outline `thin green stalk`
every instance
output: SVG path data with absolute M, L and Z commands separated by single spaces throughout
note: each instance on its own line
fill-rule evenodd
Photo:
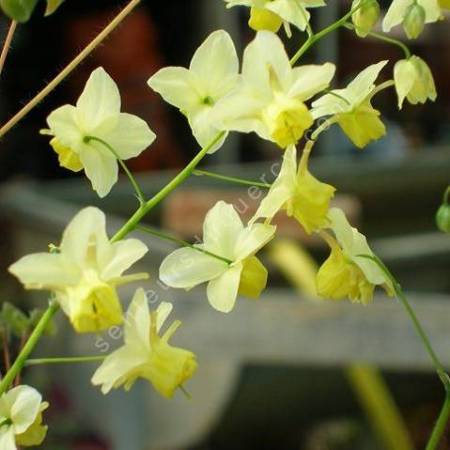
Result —
M 402 304 L 410 318 L 417 334 L 421 340 L 445 389 L 446 396 L 445 401 L 427 445 L 426 450 L 436 450 L 449 423 L 450 413 L 450 378 L 439 358 L 435 352 L 427 335 L 413 309 L 403 292 L 401 286 L 382 261 L 376 255 L 358 255 L 371 260 L 376 263 L 387 276 L 391 282 L 396 296 Z
M 446 190 L 443 197 L 443 203 L 445 204 L 449 204 L 450 202 L 450 185 L 449 185 Z
M 87 143 L 91 141 L 95 141 L 100 143 L 112 153 L 116 158 L 129 179 L 141 204 L 144 204 L 146 201 L 145 195 L 142 190 L 137 181 L 122 159 L 120 157 L 115 149 L 109 144 L 105 141 L 97 137 L 93 136 L 86 136 L 83 140 Z
M 271 184 L 259 182 L 257 181 L 247 180 L 235 177 L 226 176 L 224 175 L 211 172 L 202 170 L 194 170 L 193 175 L 200 176 L 205 176 L 216 179 L 226 181 L 232 183 L 243 185 L 259 187 L 267 189 L 271 187 Z
M 406 58 L 408 59 L 411 57 L 411 53 L 408 47 L 401 41 L 391 37 L 385 35 L 380 33 L 369 31 L 368 35 L 377 39 L 385 42 L 399 47 L 404 53 Z M 344 24 L 344 27 L 350 30 L 355 30 L 358 28 L 354 25 L 348 22 Z
M 71 357 L 59 357 L 49 358 L 29 359 L 26 361 L 25 366 L 30 366 L 50 364 L 60 364 L 81 363 L 85 363 L 103 361 L 106 357 L 106 355 L 99 355 L 97 356 Z
M 51 300 L 47 309 L 37 324 L 26 343 L 22 349 L 14 362 L 0 383 L 0 395 L 4 393 L 12 384 L 17 375 L 18 375 L 24 366 L 29 356 L 34 349 L 39 340 L 46 329 L 49 323 L 59 309 L 59 305 L 55 300 Z
M 432 347 L 431 343 L 414 310 L 404 294 L 400 284 L 395 278 L 383 262 L 375 255 L 359 255 L 357 256 L 372 260 L 377 264 L 380 269 L 384 272 L 391 282 L 396 296 L 403 306 L 412 321 L 414 328 L 430 358 L 434 367 L 446 390 L 450 388 L 450 379 L 443 365 Z
M 332 24 L 317 33 L 309 36 L 308 38 L 291 59 L 290 62 L 292 66 L 317 42 L 324 37 L 335 30 L 345 25 L 347 21 L 352 15 L 355 12 L 363 5 L 363 2 L 358 6 L 350 11 L 338 20 Z
M 109 35 L 133 10 L 140 2 L 142 0 L 131 0 L 124 8 L 95 38 L 51 81 L 46 86 L 4 125 L 0 129 L 0 138 L 2 137 L 18 123 L 51 92 L 87 57 L 91 54 L 94 49 L 106 39 Z
M 189 177 L 200 162 L 207 153 L 212 148 L 222 139 L 226 132 L 222 131 L 206 146 L 199 151 L 198 153 L 185 168 L 162 189 L 153 197 L 141 206 L 116 234 L 112 237 L 111 241 L 116 242 L 122 239 L 135 229 L 144 216 L 156 206 Z
M 450 390 L 447 390 L 445 399 L 444 404 L 439 415 L 425 450 L 434 450 L 438 449 L 438 447 L 444 433 L 449 425 L 450 415 Z
M 139 225 L 136 228 L 136 229 L 150 234 L 161 239 L 176 243 L 181 246 L 188 247 L 213 257 L 222 261 L 230 265 L 233 261 L 221 256 L 198 247 L 192 244 L 187 241 L 171 236 L 164 233 L 151 227 Z
M 395 84 L 394 80 L 388 80 L 386 81 L 375 87 L 375 88 L 370 94 L 370 98 L 373 98 L 375 95 L 384 90 L 395 85 Z

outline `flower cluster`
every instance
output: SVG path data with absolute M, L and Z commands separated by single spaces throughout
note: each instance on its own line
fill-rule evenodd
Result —
M 318 295 L 331 300 L 345 299 L 364 304 L 371 303 L 376 285 L 390 294 L 395 290 L 391 280 L 378 263 L 364 236 L 348 222 L 343 211 L 330 205 L 337 188 L 315 178 L 309 167 L 309 156 L 319 135 L 335 123 L 357 148 L 362 149 L 385 134 L 386 128 L 373 102 L 379 92 L 394 85 L 400 109 L 406 101 L 412 104 L 434 101 L 437 94 L 431 71 L 423 59 L 411 54 L 394 65 L 393 78 L 381 83 L 377 81 L 389 62 L 382 61 L 365 68 L 345 87 L 330 88 L 337 67 L 329 61 L 319 65 L 294 65 L 276 32 L 283 24 L 289 36 L 291 25 L 312 35 L 309 8 L 325 6 L 325 0 L 225 0 L 228 7 L 243 5 L 250 8 L 250 26 L 258 32 L 244 50 L 241 64 L 231 37 L 223 30 L 214 31 L 196 50 L 188 67 L 166 67 L 149 77 L 148 86 L 185 116 L 203 156 L 220 150 L 230 132 L 252 133 L 274 144 L 283 152 L 281 170 L 251 219 L 245 224 L 232 205 L 220 201 L 205 215 L 202 243 L 188 244 L 168 255 L 160 266 L 159 277 L 167 286 L 189 290 L 206 282 L 206 297 L 213 308 L 223 313 L 231 313 L 239 296 L 257 299 L 267 286 L 268 272 L 257 255 L 276 235 L 273 218 L 281 212 L 293 217 L 306 232 L 321 237 L 330 248 L 330 254 L 317 272 L 316 284 Z M 151 312 L 143 287 L 138 288 L 124 316 L 118 289 L 123 284 L 145 280 L 148 273 L 124 274 L 149 251 L 141 240 L 125 237 L 154 206 L 192 172 L 199 157 L 154 198 L 147 201 L 139 188 L 140 207 L 124 228 L 111 239 L 107 235 L 105 214 L 96 207 L 83 208 L 66 227 L 59 245 L 46 252 L 25 256 L 8 268 L 28 289 L 51 291 L 52 301 L 59 305 L 78 333 L 95 333 L 124 324 L 124 345 L 106 357 L 91 379 L 105 394 L 115 387 L 130 389 L 138 378 L 147 379 L 162 396 L 170 397 L 191 378 L 197 367 L 196 356 L 191 351 L 169 345 L 169 340 L 182 323 L 175 321 L 162 333 L 163 326 L 173 308 L 171 303 L 163 302 Z M 107 195 L 117 181 L 119 164 L 126 170 L 135 188 L 137 184 L 122 161 L 138 156 L 157 138 L 143 119 L 121 111 L 119 88 L 102 67 L 91 74 L 75 106 L 66 104 L 52 112 L 47 119 L 48 128 L 41 132 L 51 136 L 50 144 L 57 155 L 61 166 L 74 172 L 83 171 L 100 197 Z M 42 425 L 42 413 L 48 405 L 32 387 L 18 386 L 0 396 L 0 447 L 5 450 L 42 443 L 47 428 Z M 443 0 L 394 0 L 383 22 L 385 31 L 401 23 L 410 37 L 416 37 L 426 23 L 438 20 L 449 3 Z M 358 36 L 367 36 L 379 18 L 380 10 L 377 0 L 354 0 L 350 15 Z M 306 141 L 298 161 L 298 147 L 306 136 Z M 49 8 L 56 8 L 62 1 L 49 2 Z M 311 133 L 305 134 L 317 121 L 320 125 Z

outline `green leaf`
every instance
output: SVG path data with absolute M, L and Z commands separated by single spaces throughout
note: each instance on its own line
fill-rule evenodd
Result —
M 30 18 L 33 12 L 38 0 L 0 0 L 0 6 L 4 13 L 12 19 L 18 22 L 22 23 L 27 22 Z
M 27 316 L 19 309 L 15 306 L 8 302 L 4 302 L 0 315 L 1 321 L 6 330 L 7 330 L 17 337 L 21 337 L 27 330 L 29 326 L 29 320 Z
M 45 16 L 48 16 L 54 13 L 65 0 L 45 0 L 47 1 L 47 5 L 45 13 Z

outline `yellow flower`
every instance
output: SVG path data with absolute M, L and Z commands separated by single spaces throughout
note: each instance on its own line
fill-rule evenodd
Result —
M 331 299 L 342 299 L 348 297 L 351 301 L 366 304 L 371 303 L 375 286 L 382 285 L 390 296 L 393 291 L 392 284 L 388 277 L 373 260 L 363 256 L 375 256 L 367 243 L 365 236 L 359 233 L 357 229 L 350 226 L 342 210 L 335 208 L 331 208 L 328 214 L 331 229 L 337 239 L 325 235 L 331 249 L 331 253 L 329 257 L 320 268 L 317 275 L 317 291 L 320 296 Z
M 124 327 L 124 345 L 109 355 L 95 373 L 92 378 L 92 384 L 102 386 L 102 391 L 105 395 L 113 388 L 117 388 L 123 385 L 125 390 L 129 390 L 138 378 L 147 379 L 162 396 L 170 398 L 178 388 L 192 376 L 197 367 L 195 355 L 189 351 L 169 345 L 169 340 L 181 324 L 180 320 L 173 322 L 162 336 L 158 335 L 164 323 L 172 309 L 172 303 L 162 302 L 155 311 L 149 312 L 147 300 L 143 289 L 138 289 L 135 294 L 128 310 Z
M 17 450 L 17 446 L 36 446 L 41 444 L 45 438 L 47 431 L 47 426 L 42 425 L 42 413 L 48 406 L 48 402 L 42 402 L 42 397 L 40 393 L 32 387 L 24 385 L 20 385 L 3 394 L 0 398 L 0 448 L 3 450 Z
M 441 1 L 447 2 L 449 0 L 393 0 L 383 20 L 383 31 L 388 32 L 395 26 L 402 24 L 409 38 L 416 38 L 422 31 L 425 24 L 435 22 L 441 19 L 442 15 L 441 6 Z
M 54 292 L 57 300 L 77 332 L 96 332 L 121 323 L 123 319 L 121 306 L 116 291 L 117 286 L 140 279 L 147 278 L 147 274 L 122 275 L 122 273 L 143 256 L 147 251 L 147 247 L 138 239 L 129 239 L 114 243 L 109 242 L 106 232 L 105 216 L 98 208 L 88 207 L 79 212 L 71 221 L 64 232 L 58 253 L 38 253 L 25 256 L 11 266 L 9 270 L 29 289 L 49 290 Z
M 371 106 L 371 99 L 374 94 L 376 87 L 374 83 L 383 67 L 387 64 L 387 60 L 382 62 L 369 66 L 364 70 L 344 89 L 340 89 L 334 90 L 320 98 L 312 104 L 313 108 L 312 113 L 314 119 L 324 116 L 329 115 L 333 116 L 344 132 L 358 148 L 363 148 L 370 142 L 378 139 L 386 133 L 385 127 L 379 117 L 381 113 Z
M 195 52 L 190 63 L 189 69 L 182 67 L 167 67 L 158 71 L 148 80 L 148 84 L 153 90 L 161 95 L 165 101 L 179 109 L 187 118 L 193 134 L 199 145 L 203 147 L 209 144 L 218 133 L 222 130 L 219 125 L 214 113 L 223 98 L 227 96 L 235 87 L 239 78 L 239 62 L 233 42 L 229 34 L 223 30 L 219 30 L 210 34 Z M 219 149 L 224 143 L 226 135 L 208 152 L 213 153 Z
M 120 93 L 116 84 L 103 68 L 97 68 L 90 76 L 83 91 L 78 100 L 76 106 L 70 105 L 65 105 L 52 112 L 47 119 L 49 129 L 40 132 L 54 137 L 50 142 L 51 146 L 58 155 L 59 162 L 62 167 L 75 172 L 84 170 L 94 189 L 101 198 L 107 195 L 118 179 L 118 164 L 116 155 L 100 143 L 94 140 L 86 141 L 89 136 L 101 139 L 109 144 L 114 150 L 120 159 L 125 160 L 137 156 L 154 141 L 155 135 L 150 129 L 145 121 L 136 116 L 119 111 L 121 107 Z
M 277 35 L 266 31 L 257 32 L 256 38 L 247 47 L 244 53 L 241 81 L 236 88 L 221 104 L 216 113 L 223 123 L 222 128 L 227 130 L 247 133 L 254 132 L 264 139 L 274 142 L 283 149 L 291 145 L 295 145 L 305 132 L 313 123 L 313 118 L 305 102 L 322 90 L 326 89 L 334 75 L 335 65 L 328 63 L 321 65 L 311 65 L 292 68 L 287 54 L 282 42 Z
M 414 55 L 407 59 L 401 60 L 397 62 L 394 68 L 394 75 L 395 87 L 397 92 L 399 109 L 401 109 L 405 98 L 412 104 L 425 103 L 428 99 L 435 101 L 437 97 L 436 89 L 432 73 L 427 64 L 419 57 Z
M 283 157 L 283 163 L 279 175 L 272 185 L 267 195 L 262 201 L 257 211 L 251 221 L 252 222 L 260 218 L 265 218 L 272 219 L 279 210 L 286 210 L 287 214 L 296 218 L 308 234 L 318 230 L 328 225 L 327 215 L 330 201 L 334 194 L 335 190 L 333 186 L 323 183 L 318 180 L 308 171 L 306 162 L 307 155 L 302 156 L 302 161 L 297 169 L 296 149 L 295 146 L 290 146 L 286 151 Z
M 254 255 L 274 237 L 276 226 L 261 224 L 254 224 L 244 227 L 240 218 L 232 205 L 220 201 L 208 212 L 203 226 L 204 242 L 195 246 L 198 248 L 182 248 L 175 251 L 166 257 L 160 266 L 160 279 L 170 287 L 188 289 L 208 281 L 207 296 L 210 303 L 216 310 L 227 313 L 233 309 L 238 294 L 254 298 L 258 298 L 267 283 L 267 270 Z
M 322 7 L 326 5 L 324 0 L 225 0 L 228 8 L 235 6 L 246 6 L 251 8 L 249 26 L 257 31 L 268 30 L 266 31 L 277 32 L 281 25 L 284 24 L 287 35 L 291 37 L 290 25 L 293 25 L 304 32 L 310 20 L 310 14 L 306 8 Z

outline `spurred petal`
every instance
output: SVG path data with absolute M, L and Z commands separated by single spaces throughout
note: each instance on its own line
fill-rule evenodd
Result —
M 227 270 L 228 266 L 225 262 L 192 248 L 181 248 L 168 255 L 163 261 L 160 267 L 159 274 L 161 281 L 172 287 L 189 289 L 197 285 L 215 278 Z
M 220 276 L 209 282 L 207 288 L 207 297 L 212 307 L 221 312 L 228 313 L 233 309 L 237 296 L 239 287 L 242 268 L 242 264 L 238 263 L 227 270 Z

